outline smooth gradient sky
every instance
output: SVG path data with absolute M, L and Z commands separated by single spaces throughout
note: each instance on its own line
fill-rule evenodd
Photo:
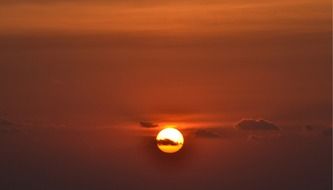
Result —
M 82 0 L 55 1 L 47 0 L 0 0 L 0 156 L 0 189 L 171 189 L 266 189 L 332 189 L 332 162 L 332 3 L 328 0 L 236 0 L 232 1 L 220 0 L 121 0 Z M 184 133 L 185 143 L 182 151 L 172 156 L 160 154 L 153 140 L 159 129 L 170 123 L 176 124 Z M 153 121 L 161 125 L 157 128 L 144 128 L 139 125 L 139 121 Z M 251 129 L 238 127 L 246 118 L 254 123 Z M 276 126 L 276 130 L 267 129 L 258 119 Z

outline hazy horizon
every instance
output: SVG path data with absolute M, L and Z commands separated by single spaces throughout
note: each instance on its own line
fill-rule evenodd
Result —
M 332 2 L 327 0 L 264 0 L 238 0 L 234 1 L 218 0 L 141 0 L 96 0 L 70 1 L 32 0 L 0 0 L 0 189 L 8 190 L 33 189 L 59 190 L 90 189 L 213 189 L 328 190 L 332 188 Z M 171 124 L 179 129 L 184 136 L 184 145 L 180 151 L 170 156 L 158 150 L 155 140 L 157 133 Z

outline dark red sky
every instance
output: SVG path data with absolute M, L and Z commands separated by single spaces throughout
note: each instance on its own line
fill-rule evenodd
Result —
M 332 6 L 329 0 L 249 0 L 195 0 L 191 1 L 159 0 L 112 0 L 57 1 L 43 0 L 0 0 L 0 156 L 0 178 L 0 189 L 170 189 L 257 189 L 331 189 L 332 91 Z M 145 129 L 136 124 L 144 120 L 150 120 L 160 123 L 176 123 L 185 135 L 184 150 L 172 158 L 160 154 L 152 141 L 159 129 Z M 263 119 L 280 129 L 265 131 L 265 125 L 254 124 L 255 131 L 237 128 L 237 124 L 244 119 Z

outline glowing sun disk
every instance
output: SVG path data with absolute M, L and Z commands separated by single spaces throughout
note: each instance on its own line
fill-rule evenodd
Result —
M 166 153 L 174 153 L 180 150 L 182 147 L 184 143 L 184 139 L 183 136 L 180 131 L 174 128 L 169 127 L 164 129 L 159 132 L 156 138 L 158 148 L 162 151 Z

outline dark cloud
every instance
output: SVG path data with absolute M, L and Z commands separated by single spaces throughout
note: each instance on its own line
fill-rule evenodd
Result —
M 175 146 L 180 144 L 169 139 L 160 139 L 162 140 L 157 140 L 157 144 L 160 145 L 170 145 Z
M 221 135 L 216 131 L 212 129 L 199 129 L 194 132 L 194 133 L 196 137 L 209 138 L 221 138 Z
M 199 138 L 216 139 L 226 139 L 243 138 L 245 134 L 239 133 L 239 131 L 235 130 L 235 128 L 229 126 L 227 127 L 205 127 L 203 126 L 198 129 L 192 129 L 190 133 L 195 137 Z
M 9 121 L 4 119 L 0 119 L 0 133 L 10 133 L 15 132 L 17 131 L 17 127 L 16 129 L 15 124 Z
M 330 127 L 325 126 L 321 125 L 307 125 L 303 127 L 303 132 L 302 134 L 306 136 L 319 136 L 317 135 L 321 136 L 324 135 L 322 136 L 332 137 L 332 128 Z
M 278 140 L 282 137 L 280 133 L 267 133 L 265 134 L 250 134 L 247 138 L 248 141 L 259 142 L 273 142 Z
M 260 137 L 255 135 L 249 135 L 248 137 L 248 141 L 259 141 L 260 139 Z
M 10 126 L 15 125 L 13 123 L 9 121 L 4 119 L 0 119 L 0 126 Z
M 280 129 L 274 124 L 270 122 L 263 120 L 259 120 L 247 119 L 239 122 L 236 126 L 237 129 L 253 131 L 276 131 Z
M 313 131 L 314 129 L 314 127 L 310 125 L 307 125 L 303 128 L 308 131 Z
M 328 136 L 332 137 L 332 128 L 327 128 L 323 130 L 322 133 L 324 136 Z
M 148 128 L 154 128 L 159 126 L 157 123 L 145 121 L 141 121 L 140 124 L 141 127 Z

